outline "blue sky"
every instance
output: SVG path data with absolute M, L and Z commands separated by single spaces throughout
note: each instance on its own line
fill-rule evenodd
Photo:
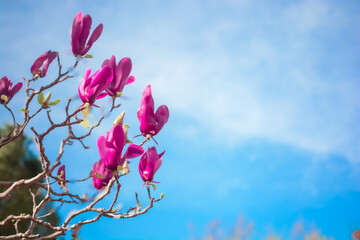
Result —
M 318 227 L 325 235 L 340 239 L 347 239 L 352 231 L 360 227 L 360 137 L 360 103 L 359 99 L 360 81 L 360 34 L 358 25 L 360 21 L 360 3 L 356 1 L 247 1 L 108 1 L 104 2 L 70 1 L 22 1 L 0 2 L 0 73 L 17 82 L 24 76 L 30 77 L 30 66 L 39 55 L 51 49 L 59 51 L 64 66 L 71 66 L 74 61 L 71 51 L 69 33 L 74 16 L 80 11 L 91 14 L 94 28 L 99 22 L 104 24 L 104 32 L 89 52 L 95 58 L 81 63 L 75 77 L 53 92 L 53 96 L 66 98 L 77 94 L 77 86 L 87 66 L 96 71 L 104 60 L 114 54 L 118 60 L 125 56 L 132 59 L 135 82 L 125 88 L 122 109 L 126 110 L 126 121 L 130 126 L 130 136 L 139 134 L 136 114 L 145 85 L 151 84 L 156 105 L 166 104 L 170 110 L 170 119 L 157 138 L 160 150 L 166 150 L 162 166 L 155 178 L 160 182 L 156 194 L 166 193 L 166 197 L 144 216 L 129 220 L 104 220 L 84 228 L 80 235 L 84 239 L 146 238 L 151 239 L 186 239 L 191 233 L 187 226 L 193 223 L 197 237 L 203 235 L 207 226 L 214 220 L 219 220 L 225 229 L 230 229 L 239 216 L 255 224 L 254 239 L 260 239 L 270 233 L 287 236 L 293 224 L 302 220 L 309 231 Z M 87 142 L 91 149 L 84 153 L 79 143 L 67 149 L 64 158 L 69 178 L 84 177 L 98 157 L 95 139 L 110 129 L 112 121 L 116 116 L 112 114 Z M 131 163 L 132 173 L 124 179 L 120 201 L 125 208 L 134 203 L 134 191 L 142 192 L 136 160 Z M 49 140 L 48 152 L 50 156 L 57 154 L 59 138 L 63 132 L 57 131 Z M 12 101 L 10 107 L 22 109 L 24 93 Z M 90 182 L 80 186 L 71 186 L 76 191 L 93 191 Z M 46 119 L 44 115 L 32 124 L 42 130 Z M 1 112 L 1 122 L 11 121 L 4 108 Z M 50 78 L 56 74 L 56 64 L 51 65 L 48 74 Z M 54 119 L 61 119 L 61 114 L 53 109 Z M 94 111 L 94 117 L 98 116 L 99 111 Z

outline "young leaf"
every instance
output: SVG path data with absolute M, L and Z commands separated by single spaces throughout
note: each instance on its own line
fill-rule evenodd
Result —
M 43 92 L 40 92 L 38 95 L 37 100 L 40 105 L 42 105 L 44 100 L 44 96 Z
M 151 184 L 151 186 L 152 186 L 155 191 L 156 189 L 156 185 L 155 184 Z
M 43 101 L 43 104 L 48 104 L 51 97 L 51 92 L 49 92 L 46 96 Z
M 1 99 L 3 100 L 5 104 L 8 102 L 8 97 L 7 96 L 3 94 L 2 96 L 1 94 Z
M 20 111 L 25 113 L 29 110 L 24 109 L 20 109 Z
M 87 54 L 83 57 L 86 58 L 93 58 L 93 56 L 89 54 Z
M 86 119 L 82 121 L 81 124 L 82 126 L 86 128 L 90 128 L 90 124 L 88 120 Z
M 165 195 L 165 193 L 162 193 L 160 196 L 161 200 Z
M 97 177 L 102 179 L 103 177 L 103 175 L 98 173 L 96 173 L 96 175 Z
M 50 106 L 54 106 L 58 104 L 61 100 L 62 99 L 58 99 L 54 101 L 53 101 L 48 104 Z

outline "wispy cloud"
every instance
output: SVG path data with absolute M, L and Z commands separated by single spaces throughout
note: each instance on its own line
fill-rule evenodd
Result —
M 268 5 L 255 7 L 247 4 L 235 5 L 227 17 L 222 14 L 221 4 L 213 3 L 210 7 L 211 11 L 203 12 L 197 3 L 188 2 L 176 13 L 162 9 L 161 16 L 155 14 L 155 24 L 146 24 L 146 20 L 151 17 L 145 13 L 138 21 L 137 28 L 116 40 L 105 39 L 107 48 L 112 49 L 117 45 L 136 46 L 130 47 L 134 57 L 137 76 L 140 81 L 151 81 L 154 91 L 160 102 L 170 105 L 174 115 L 191 117 L 200 123 L 199 128 L 212 135 L 211 141 L 218 141 L 219 136 L 231 142 L 257 137 L 283 143 L 315 152 L 341 154 L 352 160 L 359 160 L 360 144 L 358 123 L 360 119 L 360 105 L 358 100 L 359 84 L 359 73 L 354 62 L 359 60 L 359 56 L 353 56 L 353 47 L 359 49 L 358 44 L 348 45 L 349 41 L 359 40 L 359 35 L 348 24 L 353 24 L 359 18 L 358 14 L 349 15 L 345 14 L 349 6 L 341 6 L 335 2 L 315 1 L 299 1 L 287 4 L 281 11 Z M 184 9 L 190 9 L 189 13 L 184 17 Z
M 144 85 L 151 83 L 159 105 L 165 103 L 171 106 L 171 116 L 190 118 L 197 124 L 195 133 L 205 132 L 211 136 L 207 141 L 216 141 L 220 136 L 223 140 L 233 143 L 255 137 L 287 144 L 304 149 L 317 152 L 342 154 L 352 160 L 359 160 L 360 144 L 359 134 L 360 106 L 358 99 L 360 86 L 358 65 L 360 48 L 358 44 L 360 37 L 355 24 L 360 18 L 357 12 L 350 9 L 360 8 L 350 3 L 342 4 L 332 1 L 289 1 L 280 8 L 275 4 L 260 2 L 251 4 L 247 1 L 228 1 L 221 3 L 215 1 L 205 4 L 194 1 L 188 1 L 181 3 L 166 3 L 159 9 L 158 5 L 149 3 L 139 8 L 119 2 L 96 6 L 95 22 L 102 21 L 107 26 L 100 40 L 94 45 L 93 52 L 96 58 L 91 64 L 98 67 L 103 60 L 114 54 L 119 58 L 126 56 L 132 57 L 134 65 L 133 71 L 139 84 L 133 85 L 138 89 L 131 88 L 131 93 L 141 94 Z M 74 13 L 82 5 L 69 2 L 56 7 L 62 10 L 55 15 L 50 11 L 42 11 L 43 15 L 34 19 L 32 25 L 49 17 L 51 24 L 44 24 L 44 29 L 35 35 L 27 34 L 25 38 L 16 38 L 16 43 L 1 51 L 5 54 L 9 54 L 9 50 L 19 48 L 19 52 L 9 60 L 13 61 L 23 52 L 26 60 L 32 59 L 34 54 L 26 54 L 29 44 L 39 49 L 44 43 L 38 39 L 60 42 L 69 38 L 64 36 L 56 40 L 54 32 L 59 32 L 66 24 L 52 20 L 56 18 L 62 18 L 60 12 L 66 12 L 70 7 Z M 20 25 L 24 28 L 30 28 L 26 21 Z M 25 12 L 24 19 L 35 14 Z M 14 33 L 15 29 L 7 28 L 8 34 Z M 13 64 L 7 66 L 11 70 L 17 67 Z M 69 11 L 69 20 L 74 15 Z M 51 25 L 58 30 L 51 31 Z

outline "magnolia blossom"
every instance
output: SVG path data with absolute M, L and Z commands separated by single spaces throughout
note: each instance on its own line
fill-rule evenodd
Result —
M 124 131 L 122 125 L 115 125 L 108 133 L 107 131 L 106 137 L 102 136 L 98 137 L 97 143 L 100 155 L 105 167 L 111 170 L 117 170 L 118 165 L 123 166 L 126 159 L 134 158 L 140 156 L 144 151 L 142 147 L 134 144 L 130 144 L 127 149 L 124 155 L 121 156 L 125 143 L 125 136 Z
M 63 186 L 64 188 L 66 184 L 65 180 L 66 182 L 65 171 L 65 165 L 63 165 L 59 167 L 57 173 L 57 178 L 61 180 L 58 181 L 58 183 L 62 189 Z
M 137 112 L 137 116 L 140 122 L 140 129 L 143 136 L 150 135 L 152 136 L 157 134 L 162 128 L 168 120 L 169 116 L 169 111 L 167 106 L 163 105 L 158 108 L 154 114 L 154 101 L 152 97 L 151 90 L 151 85 L 148 85 L 145 89 L 143 93 L 139 110 Z
M 92 169 L 92 173 L 93 179 L 92 177 L 94 187 L 99 190 L 103 188 L 108 184 L 110 180 L 113 176 L 113 171 L 109 170 L 110 169 L 105 168 L 104 164 L 102 160 L 100 160 L 94 164 Z
M 73 22 L 71 33 L 71 41 L 72 51 L 75 57 L 82 56 L 84 56 L 89 50 L 94 42 L 99 38 L 101 34 L 103 29 L 103 25 L 101 24 L 98 25 L 93 32 L 87 43 L 86 42 L 88 38 L 90 31 L 92 20 L 91 16 L 89 15 L 82 16 L 82 12 L 79 12 L 76 16 Z
M 13 83 L 9 80 L 7 76 L 5 76 L 0 79 L 0 104 L 5 104 L 9 103 L 13 96 L 21 89 L 23 84 L 21 82 L 17 83 L 14 87 L 12 87 Z
M 112 80 L 113 76 L 113 74 L 112 69 L 108 66 L 104 66 L 104 67 L 97 71 L 90 77 L 91 69 L 89 68 L 86 70 L 84 78 L 81 82 L 78 88 L 79 95 L 83 103 L 89 103 L 90 105 L 94 105 L 95 101 L 100 98 L 104 97 L 108 94 L 106 93 L 102 93 L 108 83 Z
M 140 175 L 144 182 L 147 183 L 154 182 L 153 179 L 156 172 L 160 167 L 162 163 L 162 158 L 161 158 L 165 152 L 165 151 L 160 154 L 158 154 L 155 147 L 151 147 L 145 152 L 142 155 L 139 162 L 139 169 Z
M 57 54 L 57 52 L 52 51 L 48 51 L 37 58 L 34 62 L 30 69 L 32 74 L 36 77 L 41 77 L 41 78 L 46 76 L 48 68 L 51 62 L 56 58 Z M 42 70 L 41 68 L 42 66 Z
M 124 86 L 131 83 L 135 81 L 135 77 L 133 76 L 129 76 L 132 67 L 132 63 L 130 58 L 124 58 L 119 61 L 118 65 L 116 65 L 116 60 L 115 56 L 112 56 L 111 58 L 104 61 L 102 65 L 103 66 L 108 65 L 106 66 L 110 66 L 113 70 L 113 79 L 107 86 L 105 90 L 109 93 L 110 96 L 116 97 L 117 93 L 121 93 L 123 90 Z

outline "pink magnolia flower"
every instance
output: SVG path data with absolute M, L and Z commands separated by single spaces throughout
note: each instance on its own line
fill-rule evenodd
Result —
M 95 101 L 100 98 L 104 97 L 108 94 L 106 93 L 101 93 L 105 88 L 109 81 L 111 81 L 113 77 L 113 73 L 111 68 L 108 66 L 104 66 L 104 67 L 97 71 L 90 77 L 91 69 L 89 68 L 86 70 L 84 78 L 81 82 L 78 88 L 79 95 L 83 103 L 89 103 L 90 105 L 94 105 Z
M 137 116 L 140 122 L 140 129 L 144 137 L 149 134 L 152 136 L 156 135 L 162 128 L 168 120 L 169 116 L 169 111 L 167 105 L 161 105 L 154 114 L 154 101 L 152 97 L 151 90 L 151 85 L 148 85 L 145 89 L 143 93 L 139 110 L 137 112 Z
M 13 83 L 9 80 L 7 76 L 5 76 L 0 79 L 0 105 L 1 104 L 5 104 L 9 103 L 13 96 L 21 89 L 23 84 L 21 82 L 17 83 L 14 87 L 12 87 Z M 1 96 L 4 95 L 7 97 L 7 101 L 4 100 Z
M 59 184 L 61 188 L 66 186 L 65 168 L 65 165 L 63 165 L 59 167 L 57 173 L 57 178 L 61 180 L 57 182 L 59 183 L 57 184 Z
M 99 190 L 103 188 L 108 184 L 110 180 L 113 176 L 113 171 L 109 170 L 110 169 L 105 168 L 103 161 L 101 159 L 93 165 L 92 173 L 93 177 L 93 179 L 92 177 L 94 187 Z
M 88 15 L 82 16 L 82 12 L 79 12 L 76 16 L 73 22 L 71 33 L 71 41 L 72 51 L 75 57 L 82 56 L 84 56 L 89 50 L 95 41 L 99 38 L 101 34 L 103 29 L 103 25 L 101 24 L 98 25 L 93 32 L 87 43 L 86 42 L 89 35 L 92 22 L 92 19 L 90 15 Z
M 41 77 L 41 78 L 46 76 L 48 68 L 52 61 L 56 58 L 57 54 L 57 52 L 48 51 L 40 56 L 36 59 L 31 67 L 31 72 L 34 76 Z M 42 66 L 42 70 L 41 68 Z
M 113 171 L 116 170 L 119 165 L 122 166 L 126 159 L 134 158 L 140 156 L 144 151 L 142 147 L 134 144 L 130 144 L 127 149 L 124 155 L 121 156 L 125 143 L 125 136 L 124 131 L 122 125 L 115 125 L 108 133 L 107 131 L 106 137 L 102 136 L 98 137 L 97 143 L 100 155 L 105 167 Z
M 119 61 L 118 65 L 116 65 L 116 60 L 115 56 L 113 56 L 109 59 L 107 59 L 103 62 L 102 66 L 108 65 L 109 66 L 113 69 L 113 79 L 107 86 L 105 90 L 109 93 L 109 95 L 114 97 L 117 96 L 117 92 L 122 92 L 125 85 L 129 84 L 135 81 L 135 77 L 133 76 L 129 76 L 132 67 L 132 63 L 130 58 L 124 58 Z
M 151 147 L 145 152 L 142 155 L 139 162 L 139 169 L 140 175 L 144 182 L 148 184 L 151 182 L 154 182 L 153 179 L 156 172 L 160 167 L 162 163 L 162 158 L 161 158 L 165 152 L 165 151 L 160 154 L 158 154 L 155 147 Z

